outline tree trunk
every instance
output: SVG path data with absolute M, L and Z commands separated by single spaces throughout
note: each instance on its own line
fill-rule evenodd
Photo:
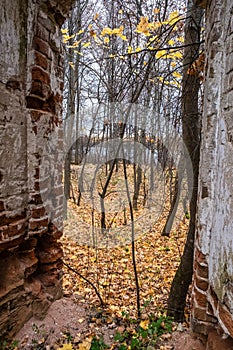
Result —
M 193 176 L 193 189 L 190 204 L 190 220 L 186 243 L 179 267 L 172 283 L 168 303 L 168 316 L 174 317 L 175 321 L 184 321 L 184 310 L 186 302 L 186 298 L 189 286 L 192 280 L 193 268 L 193 256 L 194 244 L 195 224 L 196 210 L 199 160 L 200 142 L 200 115 L 198 106 L 200 81 L 198 74 L 188 74 L 188 70 L 193 62 L 196 60 L 199 54 L 199 47 L 200 33 L 203 10 L 194 5 L 192 0 L 188 0 L 188 14 L 185 27 L 185 39 L 184 62 L 183 81 L 182 86 L 183 90 L 182 103 L 182 117 L 183 139 L 188 151 L 192 162 L 193 170 L 193 174 L 188 174 L 188 182 Z

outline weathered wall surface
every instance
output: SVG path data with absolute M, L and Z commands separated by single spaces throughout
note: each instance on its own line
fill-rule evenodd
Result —
M 62 132 L 60 123 L 63 80 L 63 63 L 60 39 L 60 27 L 72 4 L 72 0 L 60 1 L 2 0 L 0 15 L 0 46 L 1 50 L 0 61 L 0 311 L 0 339 L 13 335 L 32 314 L 41 317 L 53 300 L 61 296 L 61 262 L 62 252 L 58 240 L 62 232 L 62 214 L 63 206 L 61 167 L 59 148 L 62 144 Z
M 206 72 L 202 134 L 199 187 L 198 210 L 196 239 L 193 293 L 193 329 L 207 334 L 212 325 L 221 326 L 223 331 L 233 337 L 233 236 L 232 232 L 233 226 L 233 76 L 233 5 L 232 0 L 216 1 L 209 1 L 206 11 L 207 28 L 206 47 Z

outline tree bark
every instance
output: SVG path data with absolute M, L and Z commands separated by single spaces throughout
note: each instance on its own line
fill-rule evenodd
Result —
M 168 316 L 174 317 L 175 321 L 184 321 L 184 311 L 186 303 L 186 298 L 189 286 L 192 280 L 193 268 L 193 254 L 194 246 L 195 224 L 197 195 L 199 164 L 200 140 L 200 124 L 199 101 L 199 94 L 200 80 L 198 74 L 188 74 L 188 70 L 199 55 L 199 48 L 200 34 L 203 10 L 194 5 L 192 0 L 188 0 L 188 14 L 185 26 L 185 45 L 187 45 L 184 51 L 184 62 L 182 89 L 183 89 L 182 104 L 182 117 L 183 139 L 184 143 L 187 148 L 193 167 L 193 174 L 188 174 L 189 187 L 192 176 L 193 183 L 192 196 L 190 202 L 190 220 L 186 242 L 182 258 L 178 269 L 173 280 L 168 301 L 168 308 L 167 312 Z

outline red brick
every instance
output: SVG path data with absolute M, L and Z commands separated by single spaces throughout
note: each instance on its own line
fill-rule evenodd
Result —
M 31 111 L 30 113 L 32 122 L 38 122 L 36 121 L 40 120 L 42 114 L 40 112 L 36 111 Z
M 50 32 L 55 33 L 56 29 L 56 25 L 54 23 L 54 21 L 53 21 L 48 17 L 45 18 L 44 15 L 39 13 L 38 20 L 41 24 L 44 27 Z
M 47 83 L 42 83 L 42 96 L 47 99 L 48 98 L 52 95 L 51 89 L 50 85 L 46 84 Z
M 30 93 L 34 95 L 37 95 L 42 97 L 43 96 L 42 93 L 42 82 L 40 81 L 32 81 Z
M 194 274 L 194 282 L 196 286 L 200 289 L 204 291 L 208 291 L 207 290 L 209 286 L 208 280 L 203 279 L 198 276 L 196 272 Z
M 42 54 L 37 51 L 36 50 L 34 54 L 35 60 L 35 65 L 39 66 L 46 70 L 48 69 L 48 58 Z
M 223 305 L 219 302 L 219 316 L 221 320 L 225 326 L 228 330 L 232 338 L 233 336 L 233 318 L 229 310 Z M 233 343 L 232 344 L 233 346 Z M 232 348 L 233 350 L 233 347 Z
M 206 257 L 196 246 L 195 251 L 195 260 L 200 263 L 205 263 L 206 265 Z
M 40 194 L 36 194 L 32 195 L 32 197 L 29 203 L 29 204 L 40 205 L 38 204 L 43 204 L 43 202 Z
M 48 30 L 38 22 L 37 22 L 35 30 L 35 35 L 43 40 L 47 42 L 49 41 L 49 34 L 50 34 Z
M 31 220 L 29 223 L 29 229 L 33 231 L 36 230 L 41 229 L 39 228 L 47 227 L 48 225 L 48 218 L 46 217 L 47 218 L 43 218 L 39 220 Z
M 206 308 L 203 308 L 195 307 L 195 305 L 194 305 L 192 314 L 194 318 L 195 318 L 200 321 L 203 321 L 211 323 L 217 323 L 217 319 L 214 317 L 207 314 L 207 312 Z
M 208 335 L 207 346 L 206 350 L 232 350 L 233 348 L 233 339 L 231 338 L 224 339 L 218 334 L 216 330 L 211 330 Z
M 47 264 L 52 262 L 56 262 L 58 260 L 62 258 L 63 254 L 63 252 L 61 248 L 57 246 L 58 247 L 55 246 L 51 247 L 50 247 L 39 252 L 39 260 L 41 264 Z
M 0 213 L 2 210 L 3 212 L 5 208 L 4 207 L 4 202 L 2 201 L 0 201 Z
M 5 213 L 1 214 L 0 215 L 0 222 L 2 226 L 3 226 L 15 223 L 15 222 L 26 218 L 26 214 L 25 212 L 21 214 L 12 216 L 8 216 L 5 211 Z
M 42 83 L 50 84 L 50 78 L 49 74 L 39 67 L 33 67 L 32 72 L 32 80 L 39 81 L 44 82 Z
M 21 235 L 21 236 L 14 239 L 14 238 L 9 241 L 0 242 L 0 252 L 4 251 L 11 248 L 16 247 L 21 244 L 22 244 L 25 239 L 25 235 Z
M 207 322 L 203 321 L 198 321 L 197 319 L 193 318 L 191 318 L 191 328 L 193 332 L 207 336 L 211 330 L 213 330 L 214 327 L 212 323 Z
M 7 233 L 9 237 L 12 237 L 17 236 L 21 234 L 25 233 L 26 227 L 26 225 L 25 220 L 21 220 L 13 224 L 10 224 L 8 230 L 8 232 Z
M 33 208 L 31 214 L 32 218 L 36 218 L 35 219 L 43 217 L 45 214 L 45 208 L 43 207 L 39 207 L 41 208 Z
M 194 299 L 196 302 L 200 307 L 205 308 L 207 307 L 207 298 L 206 293 L 203 292 L 203 293 L 199 291 L 195 288 L 194 289 Z
M 200 265 L 199 263 L 195 262 L 194 265 L 194 271 L 196 271 L 197 275 L 202 278 L 207 279 L 208 279 L 208 267 L 206 266 Z
M 44 102 L 41 98 L 38 97 L 28 96 L 26 97 L 27 107 L 27 108 L 32 109 L 38 110 L 42 110 Z
M 32 44 L 34 49 L 37 51 L 38 51 L 48 57 L 51 58 L 50 50 L 49 45 L 48 43 L 41 39 L 37 37 L 34 37 L 33 40 L 33 44 Z
M 208 293 L 210 301 L 212 308 L 215 308 L 213 309 L 217 310 L 218 304 L 218 300 L 217 296 L 211 287 L 210 288 Z

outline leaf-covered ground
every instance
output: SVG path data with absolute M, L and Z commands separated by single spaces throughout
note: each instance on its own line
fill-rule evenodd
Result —
M 106 230 L 100 230 L 100 213 L 88 196 L 82 197 L 79 207 L 72 198 L 68 202 L 68 212 L 67 219 L 64 224 L 64 234 L 61 240 L 64 254 L 64 272 L 63 281 L 64 295 L 67 300 L 62 304 L 69 305 L 71 299 L 77 307 L 77 314 L 72 311 L 72 305 L 66 312 L 70 314 L 64 315 L 64 327 L 60 325 L 61 333 L 53 343 L 50 340 L 51 336 L 48 332 L 49 325 L 45 325 L 46 331 L 39 329 L 34 345 L 18 349 L 53 350 L 51 349 L 83 350 L 114 349 L 123 350 L 127 349 L 168 350 L 173 349 L 170 332 L 176 330 L 178 326 L 166 319 L 165 315 L 170 286 L 182 254 L 188 226 L 188 218 L 184 216 L 171 232 L 170 237 L 161 236 L 169 209 L 169 191 L 161 191 L 162 187 L 158 186 L 162 198 L 157 198 L 154 212 L 152 207 L 147 210 L 144 199 L 148 182 L 144 177 L 145 183 L 140 190 L 137 210 L 134 210 L 135 248 L 136 265 L 139 283 L 141 318 L 137 319 L 137 306 L 135 277 L 132 259 L 131 229 L 130 214 L 125 193 L 121 191 L 124 182 L 122 168 L 121 172 L 115 173 L 112 178 L 106 203 L 106 207 L 115 209 L 106 211 Z M 78 192 L 76 173 L 74 168 L 72 173 L 73 185 L 73 195 L 77 200 Z M 97 184 L 98 191 L 102 190 L 106 175 L 102 172 Z M 63 317 L 64 309 L 57 309 L 54 315 L 55 319 Z M 129 167 L 129 189 L 133 179 L 133 169 Z M 187 327 L 189 318 L 189 298 L 188 296 L 186 311 Z M 177 329 L 182 330 L 184 325 L 179 325 Z M 92 197 L 98 199 L 97 191 Z M 69 319 L 69 326 L 66 325 L 66 318 Z
M 84 300 L 94 307 L 99 304 L 99 299 L 94 289 L 80 274 L 93 284 L 97 289 L 109 313 L 121 317 L 123 313 L 135 318 L 137 313 L 136 302 L 136 290 L 132 254 L 130 214 L 124 189 L 124 180 L 123 168 L 119 167 L 119 171 L 113 174 L 109 187 L 109 192 L 106 198 L 105 206 L 110 208 L 114 206 L 114 210 L 108 210 L 106 215 L 107 229 L 103 232 L 100 228 L 100 212 L 95 204 L 91 206 L 90 200 L 87 196 L 81 199 L 79 207 L 71 199 L 68 204 L 68 217 L 65 223 L 62 241 L 64 253 L 64 262 L 77 271 L 79 275 L 65 268 L 64 281 L 65 295 L 75 295 Z M 144 175 L 144 182 L 140 187 L 138 207 L 134 212 L 135 250 L 137 270 L 139 280 L 140 294 L 142 313 L 145 317 L 149 314 L 155 314 L 166 309 L 168 295 L 173 277 L 179 264 L 187 232 L 188 220 L 183 213 L 182 219 L 171 232 L 170 237 L 161 236 L 169 209 L 169 192 L 165 187 L 168 183 L 161 178 L 157 183 L 157 191 L 153 200 L 155 204 L 147 209 L 144 201 L 144 197 L 149 185 L 148 180 Z M 102 168 L 100 174 L 96 176 L 96 187 L 100 193 L 108 176 Z M 78 195 L 77 182 L 77 175 L 78 167 L 72 167 L 73 193 L 76 199 Z M 133 188 L 133 166 L 127 166 L 129 188 Z M 93 171 L 89 169 L 89 173 L 85 174 L 85 179 L 92 175 Z M 98 197 L 98 193 L 93 192 L 93 197 Z
M 107 309 L 116 315 L 121 316 L 123 312 L 128 314 L 132 317 L 136 317 L 136 295 L 134 274 L 132 260 L 131 245 L 106 248 L 97 248 L 85 246 L 81 246 L 65 234 L 62 240 L 65 262 L 95 285 L 103 300 Z M 142 311 L 145 315 L 149 313 L 155 313 L 166 309 L 168 294 L 174 274 L 179 264 L 185 238 L 187 227 L 187 221 L 181 223 L 177 230 L 168 237 L 161 236 L 161 230 L 163 227 L 163 222 L 157 223 L 151 231 L 146 233 L 135 242 L 137 268 L 139 279 L 140 291 Z M 65 268 L 64 281 L 64 291 L 65 295 L 75 295 L 82 300 L 84 300 L 95 307 L 99 304 L 99 299 L 91 285 L 82 278 L 73 272 Z M 69 229 L 66 227 L 65 232 Z

